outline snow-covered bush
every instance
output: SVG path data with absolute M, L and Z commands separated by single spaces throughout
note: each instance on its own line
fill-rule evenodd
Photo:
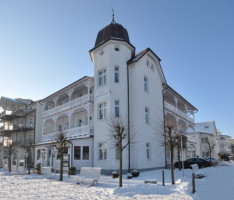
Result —
M 112 178 L 118 178 L 119 176 L 119 175 L 117 171 L 113 171 L 112 174 Z
M 139 171 L 135 169 L 131 171 L 132 176 L 134 177 L 138 177 L 139 175 Z
M 230 160 L 229 156 L 231 155 L 229 154 L 224 152 L 220 152 L 219 154 L 218 152 L 218 155 L 221 160 L 228 161 Z

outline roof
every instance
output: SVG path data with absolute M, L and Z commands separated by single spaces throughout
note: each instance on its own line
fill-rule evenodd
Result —
M 96 37 L 95 47 L 104 42 L 110 39 L 111 38 L 115 38 L 120 39 L 129 43 L 131 43 L 130 42 L 127 30 L 120 24 L 116 23 L 113 20 L 111 23 L 98 32 L 97 39 Z
M 215 121 L 210 121 L 206 122 L 200 122 L 195 124 L 195 131 L 198 132 L 206 133 L 210 134 L 214 134 L 214 132 L 216 129 L 215 125 Z
M 150 48 L 146 48 L 148 49 L 143 50 L 136 54 L 133 58 L 128 61 L 128 65 L 129 64 L 136 62 L 137 62 L 149 52 L 151 52 L 159 61 L 160 63 L 161 59 L 155 54 L 157 53 L 154 53 Z

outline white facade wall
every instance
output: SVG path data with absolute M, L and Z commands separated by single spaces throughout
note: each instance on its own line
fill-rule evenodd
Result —
M 137 62 L 130 65 L 130 109 L 131 131 L 135 136 L 135 140 L 133 143 L 131 153 L 132 163 L 132 167 L 138 169 L 142 169 L 159 167 L 163 167 L 165 162 L 165 152 L 164 147 L 160 146 L 157 136 L 155 132 L 155 126 L 162 126 L 160 130 L 163 130 L 163 108 L 162 85 L 162 81 L 157 70 L 158 61 L 154 57 L 154 59 L 147 54 L 147 55 Z M 149 108 L 150 118 L 149 124 L 146 124 L 145 115 L 145 107 Z M 148 77 L 149 88 L 149 92 L 144 91 L 144 77 Z M 150 143 L 150 155 L 150 159 L 147 159 L 146 152 L 146 143 Z M 147 60 L 154 64 L 154 71 L 147 66 Z
M 127 120 L 127 113 L 128 109 L 127 98 L 127 62 L 131 57 L 132 53 L 132 49 L 129 45 L 124 42 L 114 41 L 110 41 L 105 44 L 97 49 L 93 50 L 94 66 L 94 126 L 94 165 L 97 166 L 102 167 L 102 169 L 107 170 L 118 169 L 119 162 L 116 158 L 116 150 L 114 144 L 107 139 L 109 134 L 107 125 L 105 120 L 98 120 L 98 107 L 100 103 L 106 103 L 106 114 L 107 118 L 114 115 L 114 101 L 119 99 L 120 103 L 120 115 L 122 118 Z M 99 151 L 98 151 L 100 143 L 106 143 L 107 147 L 107 160 L 100 160 L 99 157 Z M 106 85 L 100 87 L 97 85 L 98 81 L 98 72 L 106 68 Z M 114 69 L 115 65 L 119 67 L 119 83 L 114 83 Z M 127 149 L 123 153 L 123 169 L 127 169 L 128 163 Z M 119 47 L 119 51 L 115 51 L 115 47 Z M 103 51 L 103 55 L 100 55 L 100 51 Z

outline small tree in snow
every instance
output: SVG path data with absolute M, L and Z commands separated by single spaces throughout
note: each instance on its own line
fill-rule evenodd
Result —
M 211 163 L 211 159 L 212 155 L 211 157 L 212 153 L 213 149 L 214 151 L 215 144 L 213 138 L 208 138 L 207 141 L 207 147 L 206 148 L 209 154 L 210 160 Z
M 70 143 L 71 145 L 71 142 L 66 136 L 62 130 L 62 126 L 60 125 L 58 128 L 58 132 L 56 133 L 55 144 L 55 148 L 57 149 L 58 155 L 60 158 L 60 176 L 59 181 L 63 181 L 63 160 L 64 154 L 67 150 L 69 146 Z
M 169 115 L 165 120 L 165 125 L 161 122 L 162 123 L 157 123 L 154 128 L 156 133 L 157 139 L 161 146 L 163 146 L 167 148 L 170 152 L 170 161 L 171 179 L 171 183 L 174 184 L 175 184 L 174 171 L 174 153 L 175 149 L 178 144 L 179 135 L 177 132 L 177 127 L 176 122 L 173 117 Z
M 32 167 L 32 161 L 33 163 L 32 157 L 32 153 L 34 146 L 33 148 L 33 143 L 31 139 L 28 139 L 25 144 L 25 152 L 27 155 L 26 154 L 27 160 L 27 164 L 28 174 L 30 174 L 30 170 Z
M 128 121 L 120 117 L 111 117 L 109 118 L 111 119 L 107 120 L 107 124 L 109 132 L 108 136 L 109 138 L 112 142 L 114 147 L 118 150 L 119 156 L 119 187 L 122 187 L 122 166 L 123 154 L 123 150 L 129 145 L 128 136 Z

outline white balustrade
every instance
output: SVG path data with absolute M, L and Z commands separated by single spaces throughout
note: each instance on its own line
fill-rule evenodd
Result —
M 86 125 L 86 126 L 77 127 L 67 130 L 65 130 L 63 131 L 67 138 L 70 139 L 79 138 L 88 137 L 93 134 L 91 133 L 90 132 L 90 128 L 91 130 L 90 126 Z M 44 142 L 55 141 L 56 137 L 56 133 L 52 133 L 48 134 L 43 134 L 42 137 L 42 142 Z
M 184 113 L 181 111 L 177 109 L 177 108 L 170 104 L 166 102 L 164 102 L 164 106 L 169 110 L 175 113 L 176 114 L 177 114 L 183 118 L 184 118 L 189 121 L 193 123 L 194 123 L 194 122 L 193 118 L 189 117 L 186 113 Z
M 49 110 L 43 110 L 42 118 L 46 118 L 50 116 L 54 115 L 58 113 L 66 110 L 77 105 L 83 104 L 84 103 L 90 100 L 90 96 L 91 95 L 88 94 L 84 95 L 80 97 L 70 101 L 71 102 L 64 103 L 66 104 L 61 105 Z

